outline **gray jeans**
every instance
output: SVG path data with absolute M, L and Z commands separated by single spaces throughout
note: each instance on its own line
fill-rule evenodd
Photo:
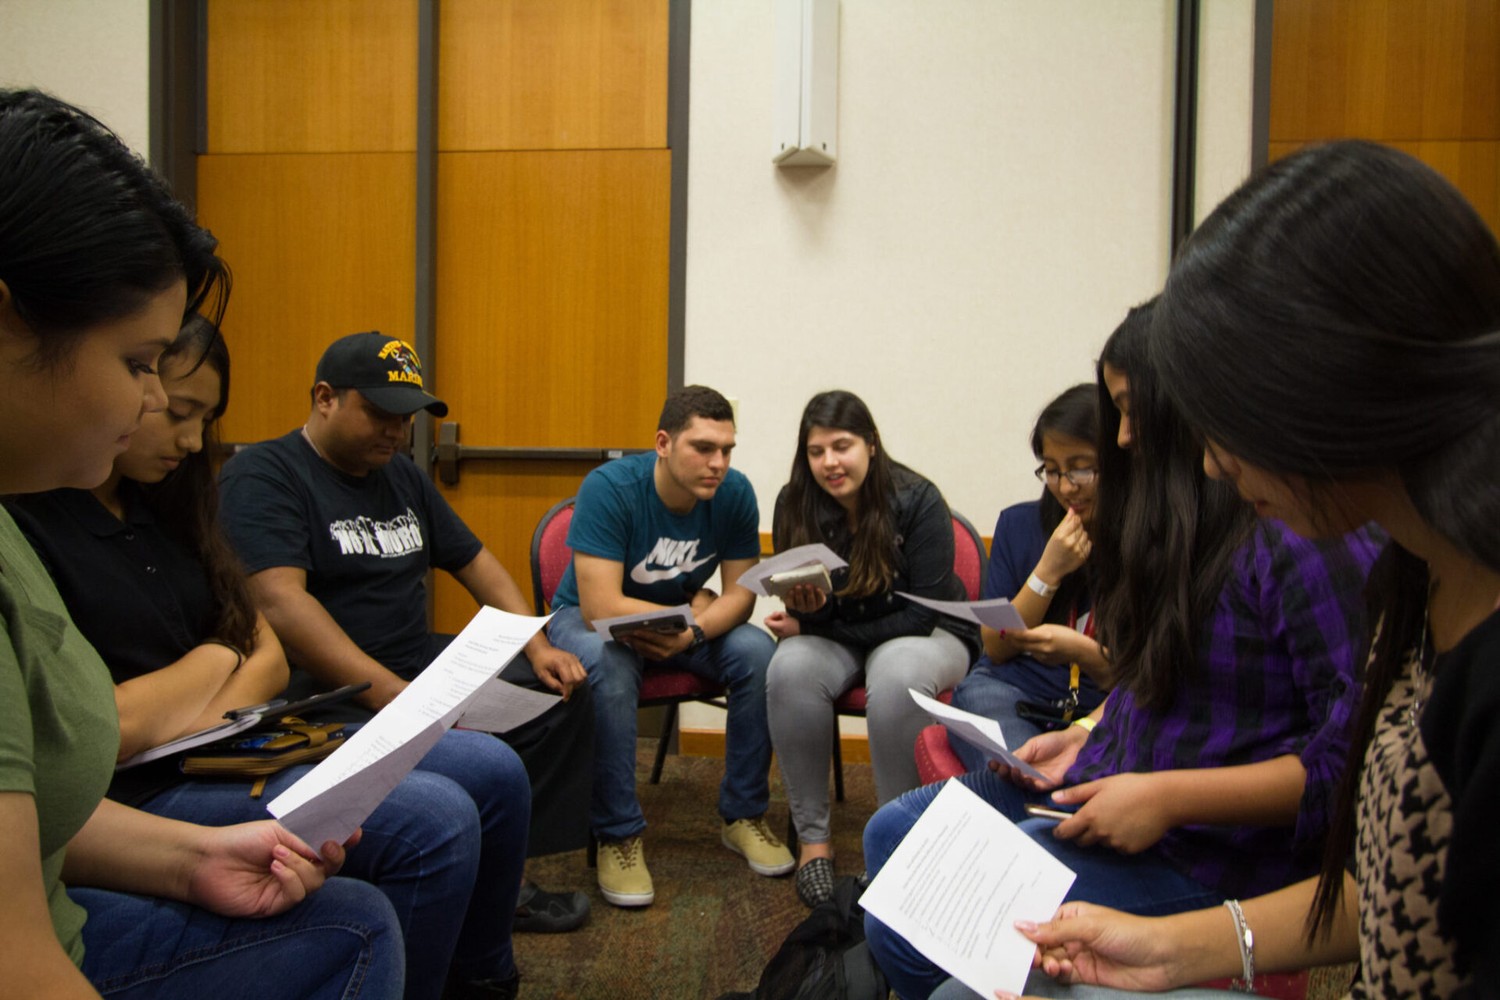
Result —
M 866 652 L 822 637 L 799 635 L 780 640 L 768 670 L 767 689 L 769 725 L 798 836 L 803 843 L 826 843 L 829 839 L 829 776 L 835 725 L 832 702 L 849 689 L 862 682 L 867 689 L 867 722 L 878 801 L 882 804 L 920 784 L 913 753 L 916 736 L 931 720 L 909 695 L 908 687 L 932 697 L 962 680 L 969 666 L 969 649 L 951 633 L 939 628 L 930 635 L 894 638 Z

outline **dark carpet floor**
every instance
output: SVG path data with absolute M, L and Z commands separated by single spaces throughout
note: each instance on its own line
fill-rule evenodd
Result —
M 647 783 L 655 741 L 642 739 L 638 753 L 638 787 L 648 823 L 644 848 L 656 889 L 656 903 L 644 909 L 622 910 L 604 902 L 582 851 L 533 860 L 527 873 L 550 890 L 581 889 L 591 897 L 592 915 L 586 927 L 567 935 L 517 935 L 516 954 L 523 976 L 521 995 L 528 1000 L 675 1000 L 679 998 L 713 998 L 730 991 L 753 989 L 763 968 L 787 934 L 808 912 L 797 899 L 791 877 L 768 879 L 752 873 L 741 858 L 720 845 L 720 822 L 715 809 L 722 759 L 669 756 L 659 785 Z M 857 874 L 864 869 L 860 835 L 876 803 L 870 766 L 845 763 L 847 801 L 834 804 L 832 821 L 838 873 Z M 1352 966 L 1314 970 L 1307 1000 L 1339 997 L 1345 992 Z M 784 835 L 787 813 L 779 775 L 773 766 L 769 818 L 778 835 Z
M 752 990 L 762 969 L 788 932 L 809 912 L 797 899 L 791 877 L 768 879 L 750 871 L 741 857 L 722 847 L 716 806 L 722 759 L 669 756 L 659 785 L 647 782 L 655 741 L 642 739 L 638 756 L 638 786 L 648 825 L 645 837 L 646 859 L 655 883 L 656 903 L 646 908 L 625 911 L 604 901 L 582 851 L 533 860 L 527 873 L 547 889 L 583 889 L 591 899 L 592 915 L 585 928 L 567 935 L 518 935 L 515 942 L 524 998 L 576 998 L 580 1000 L 655 1000 L 659 998 L 712 998 L 731 990 Z M 833 804 L 833 833 L 839 874 L 858 874 L 863 868 L 860 836 L 876 803 L 870 766 L 845 763 L 846 802 Z M 785 797 L 774 766 L 769 820 L 779 835 L 784 835 L 787 818 Z

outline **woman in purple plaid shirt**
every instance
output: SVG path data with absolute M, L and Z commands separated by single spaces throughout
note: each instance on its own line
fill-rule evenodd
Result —
M 1100 364 L 1101 419 L 1100 476 L 1093 557 L 1098 580 L 1097 637 L 1110 656 L 1115 687 L 1088 722 L 1031 739 L 1017 753 L 1050 778 L 1045 787 L 996 770 L 973 772 L 960 779 L 1078 874 L 1067 897 L 1143 914 L 1166 914 L 1217 905 L 1231 896 L 1269 892 L 1316 872 L 1346 756 L 1366 627 L 1362 591 L 1380 544 L 1365 530 L 1323 541 L 1305 541 L 1278 520 L 1258 520 L 1228 486 L 1205 477 L 1201 445 L 1160 390 L 1147 348 L 1153 304 L 1132 311 L 1106 345 Z M 908 943 L 867 915 L 870 948 L 902 998 L 926 997 L 946 976 Z M 871 872 L 877 871 L 939 790 L 929 785 L 884 806 L 865 829 L 865 854 Z M 1025 805 L 1037 802 L 1076 813 L 1063 821 L 1026 818 Z
M 1352 751 L 1320 877 L 1229 907 L 1151 921 L 1070 903 L 1047 925 L 1022 929 L 1040 945 L 1040 968 L 1061 979 L 1144 989 L 1359 959 L 1354 997 L 1500 997 L 1500 872 L 1494 860 L 1500 800 L 1500 461 L 1500 245 L 1473 208 L 1436 172 L 1403 153 L 1370 143 L 1344 142 L 1309 148 L 1272 166 L 1219 206 L 1183 249 L 1164 291 L 1150 346 L 1170 395 L 1206 441 L 1204 465 L 1264 515 L 1281 517 L 1302 534 L 1323 537 L 1370 519 L 1389 530 L 1392 541 L 1371 576 L 1371 602 L 1378 615 Z

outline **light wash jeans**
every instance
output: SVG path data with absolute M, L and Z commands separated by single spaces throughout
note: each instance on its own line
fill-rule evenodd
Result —
M 322 888 L 282 915 L 263 919 L 229 919 L 180 902 L 89 888 L 68 889 L 69 896 L 89 913 L 82 934 L 85 950 L 82 972 L 102 995 L 113 1000 L 260 1000 L 273 997 L 311 1000 L 399 1000 L 403 996 L 403 951 L 400 929 L 390 903 L 379 890 L 363 882 L 341 877 L 328 880 Z
M 1141 915 L 1162 915 L 1221 905 L 1225 897 L 1185 875 L 1152 850 L 1127 856 L 1103 847 L 1084 847 L 1052 836 L 1054 820 L 1026 818 L 1024 803 L 1045 800 L 1046 796 L 1024 791 L 987 768 L 956 778 L 1017 825 L 1035 841 L 1077 874 L 1065 900 L 1082 900 Z M 867 913 L 864 919 L 870 950 L 902 1000 L 928 997 L 948 976 L 912 945 Z M 867 870 L 873 879 L 943 786 L 940 782 L 910 791 L 879 809 L 864 830 L 864 850 Z
M 509 978 L 516 973 L 510 935 L 524 863 L 529 815 L 529 787 L 524 769 L 512 749 L 486 732 L 454 731 L 447 732 L 363 824 L 361 842 L 349 851 L 341 875 L 376 885 L 389 901 L 404 937 L 410 1000 L 437 1000 L 450 973 L 455 980 Z M 214 826 L 269 818 L 264 805 L 312 768 L 305 764 L 271 776 L 259 801 L 248 797 L 249 782 L 191 779 L 146 800 L 141 808 L 156 815 Z M 294 996 L 267 990 L 264 996 Z
M 606 640 L 587 626 L 576 606 L 558 609 L 547 626 L 551 643 L 576 655 L 587 671 L 595 712 L 595 767 L 590 818 L 591 828 L 600 841 L 620 840 L 640 834 L 646 825 L 635 787 L 637 715 L 644 660 L 626 645 Z M 761 816 L 768 808 L 771 743 L 767 726 L 766 673 L 775 645 L 769 634 L 752 625 L 744 624 L 664 663 L 720 683 L 727 688 L 726 760 L 717 809 L 725 822 Z

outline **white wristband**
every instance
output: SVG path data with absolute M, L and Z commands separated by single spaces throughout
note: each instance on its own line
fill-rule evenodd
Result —
M 1027 580 L 1027 586 L 1040 597 L 1048 598 L 1054 595 L 1058 588 L 1043 581 L 1033 573 Z

